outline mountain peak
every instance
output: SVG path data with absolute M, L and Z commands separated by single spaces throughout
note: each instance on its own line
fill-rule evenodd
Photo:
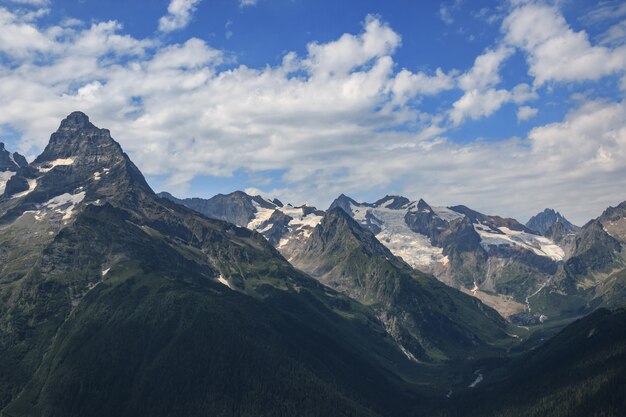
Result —
M 376 207 L 382 207 L 392 209 L 399 209 L 403 208 L 411 202 L 405 197 L 397 195 L 386 195 L 386 196 L 372 204 Z
M 339 207 L 347 213 L 352 213 L 351 205 L 358 206 L 359 204 L 354 200 L 343 193 L 333 201 L 328 209 L 329 211 L 337 207 Z
M 16 172 L 20 168 L 27 166 L 28 164 L 26 160 L 23 156 L 16 152 L 12 153 L 5 148 L 5 144 L 2 142 L 0 142 L 0 172 Z
M 552 227 L 556 223 L 560 223 L 564 226 L 563 229 L 564 232 L 572 232 L 578 230 L 578 228 L 567 220 L 561 213 L 550 208 L 546 208 L 541 212 L 534 216 L 526 223 L 526 227 L 543 235 L 545 235 Z
M 71 157 L 83 157 L 89 160 L 97 160 L 114 158 L 119 159 L 124 156 L 121 146 L 112 138 L 109 129 L 100 129 L 91 123 L 88 116 L 82 112 L 76 111 L 67 116 L 61 123 L 59 129 L 52 134 L 49 142 L 42 154 L 38 156 L 34 163 L 38 164 Z
M 95 126 L 90 122 L 89 117 L 84 113 L 79 111 L 75 111 L 70 113 L 66 118 L 62 120 L 60 127 L 61 130 L 70 129 L 83 129 L 88 127 L 91 128 L 95 128 Z

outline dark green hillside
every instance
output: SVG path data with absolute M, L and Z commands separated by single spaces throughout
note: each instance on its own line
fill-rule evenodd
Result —
M 626 411 L 626 308 L 613 311 L 601 309 L 592 314 L 569 325 L 558 334 L 537 348 L 522 355 L 505 366 L 496 370 L 485 372 L 484 385 L 475 391 L 467 390 L 454 398 L 457 409 L 448 413 L 438 412 L 432 415 L 499 417 L 538 417 L 542 416 L 561 417 L 622 417 Z

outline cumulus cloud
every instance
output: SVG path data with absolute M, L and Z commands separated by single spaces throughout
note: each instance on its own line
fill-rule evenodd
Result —
M 529 72 L 534 78 L 535 85 L 540 86 L 547 82 L 554 82 L 596 80 L 607 75 L 626 70 L 626 45 L 614 48 L 592 45 L 586 32 L 582 31 L 576 32 L 568 24 L 558 9 L 544 4 L 529 3 L 514 9 L 505 19 L 502 25 L 502 29 L 507 43 L 524 51 L 529 67 Z
M 168 14 L 160 18 L 159 23 L 159 30 L 163 32 L 170 32 L 181 29 L 187 26 L 191 20 L 192 16 L 196 9 L 197 5 L 201 0 L 171 0 L 167 9 Z
M 538 110 L 539 109 L 528 106 L 523 106 L 519 108 L 518 109 L 516 114 L 518 121 L 525 121 L 531 118 L 536 116 L 538 114 Z
M 452 108 L 449 113 L 450 119 L 455 126 L 468 119 L 474 120 L 492 115 L 506 103 L 513 102 L 519 104 L 537 98 L 537 94 L 526 84 L 519 84 L 510 91 L 500 88 L 494 88 L 501 82 L 500 71 L 503 62 L 513 54 L 514 50 L 509 47 L 500 47 L 494 50 L 488 50 L 476 58 L 473 67 L 458 78 L 458 85 L 464 92 L 463 96 L 453 103 Z
M 405 69 L 401 70 L 396 76 L 391 85 L 391 90 L 396 104 L 405 104 L 409 98 L 421 95 L 435 95 L 443 91 L 449 90 L 454 87 L 454 77 L 449 74 L 445 74 L 440 68 L 437 68 L 434 75 L 430 76 L 423 72 L 413 73 Z
M 498 84 L 501 81 L 499 72 L 502 64 L 513 52 L 512 48 L 501 47 L 495 50 L 489 50 L 476 58 L 473 67 L 459 78 L 459 87 L 466 91 L 476 90 L 481 89 Z
M 502 65 L 511 54 L 510 45 L 486 50 L 466 72 L 438 69 L 415 72 L 397 67 L 393 54 L 401 47 L 401 36 L 377 16 L 366 17 L 361 32 L 344 34 L 334 41 L 309 43 L 304 54 L 286 53 L 280 65 L 252 68 L 245 65 L 222 67 L 226 55 L 199 38 L 173 44 L 125 35 L 121 25 L 115 21 L 42 27 L 0 7 L 0 124 L 21 134 L 21 151 L 30 154 L 40 151 L 61 119 L 73 110 L 84 110 L 97 125 L 109 128 L 145 174 L 165 176 L 169 190 L 183 195 L 185 186 L 194 176 L 229 176 L 240 172 L 267 180 L 266 171 L 281 178 L 249 183 L 251 188 L 287 201 L 325 205 L 342 192 L 359 196 L 392 191 L 423 198 L 436 204 L 465 204 L 493 213 L 524 217 L 551 205 L 580 222 L 623 199 L 625 160 L 626 105 L 607 101 L 582 102 L 561 121 L 532 130 L 527 138 L 504 139 L 494 142 L 470 141 L 460 145 L 445 137 L 450 124 L 489 115 L 508 102 L 519 106 L 538 97 L 535 88 L 523 83 L 511 88 L 503 87 L 500 73 Z M 420 98 L 456 88 L 463 95 L 449 110 L 431 114 L 422 109 Z M 411 120 L 411 129 L 406 129 L 405 120 Z

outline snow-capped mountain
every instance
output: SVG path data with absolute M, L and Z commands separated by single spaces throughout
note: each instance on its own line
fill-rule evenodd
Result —
M 265 236 L 286 258 L 290 258 L 294 251 L 309 237 L 313 230 L 322 219 L 324 212 L 308 205 L 296 206 L 289 204 L 285 205 L 277 199 L 270 200 L 259 196 L 251 196 L 241 191 L 237 191 L 229 194 L 219 194 L 209 199 L 192 198 L 184 199 L 179 199 L 168 193 L 162 192 L 159 196 L 189 207 L 209 217 L 227 221 L 246 228 L 257 231 Z
M 507 317 L 528 311 L 527 297 L 533 294 L 556 272 L 558 263 L 564 259 L 564 250 L 553 240 L 535 232 L 513 219 L 485 215 L 463 206 L 446 207 L 430 205 L 421 199 L 413 200 L 400 196 L 387 196 L 373 203 L 360 203 L 342 193 L 331 205 L 329 210 L 339 207 L 362 226 L 369 230 L 393 254 L 414 268 L 434 275 L 445 283 L 480 299 Z M 210 199 L 178 199 L 166 193 L 159 195 L 194 209 L 210 217 L 228 221 L 260 232 L 288 259 L 296 258 L 325 213 L 309 206 L 294 206 L 258 196 L 251 196 L 239 191 L 225 195 L 218 195 Z

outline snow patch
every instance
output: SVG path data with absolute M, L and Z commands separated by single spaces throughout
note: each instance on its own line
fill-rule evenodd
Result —
M 465 217 L 464 216 L 464 215 L 456 212 L 446 207 L 431 207 L 435 214 L 440 218 L 445 221 L 450 222 L 459 218 Z
M 31 193 L 36 187 L 37 185 L 37 179 L 28 179 L 27 181 L 29 186 L 28 190 L 18 193 L 12 196 L 12 198 L 20 198 Z
M 42 205 L 53 210 L 59 214 L 63 214 L 63 220 L 68 220 L 72 217 L 74 209 L 78 204 L 82 202 L 85 196 L 85 191 L 75 194 L 64 193 L 64 194 L 54 197 Z
M 101 271 L 101 273 L 102 277 L 106 276 L 110 270 L 112 268 L 108 268 Z
M 99 181 L 101 179 L 101 175 L 100 172 L 95 172 L 92 177 L 94 179 L 92 180 Z
M 416 362 L 418 362 L 418 361 L 412 353 L 410 352 L 400 344 L 398 344 L 398 345 L 400 349 L 405 355 L 409 360 Z
M 474 388 L 480 383 L 484 380 L 483 374 L 478 370 L 475 373 L 475 375 L 477 375 L 476 379 L 467 387 L 469 388 Z
M 227 279 L 225 279 L 223 275 L 220 275 L 217 280 L 220 283 L 224 285 L 233 290 L 235 290 L 235 288 L 231 285 Z
M 3 194 L 6 187 L 6 185 L 10 178 L 14 176 L 16 172 L 8 171 L 3 171 L 5 172 L 0 172 L 0 194 Z
M 353 215 L 353 219 L 358 222 L 363 223 L 366 221 L 366 217 L 368 209 L 368 207 L 364 207 L 356 205 L 350 203 L 350 209 Z
M 490 246 L 511 245 L 521 247 L 531 251 L 540 256 L 548 257 L 556 261 L 562 261 L 565 255 L 563 249 L 550 239 L 545 237 L 524 232 L 512 230 L 506 227 L 500 227 L 496 230 L 486 225 L 480 223 L 474 224 L 474 228 L 481 238 L 481 245 L 485 250 L 489 250 Z
M 270 219 L 275 210 L 274 208 L 269 209 L 261 206 L 255 201 L 253 199 L 252 203 L 256 210 L 256 215 L 248 224 L 246 228 L 259 231 L 258 230 L 263 223 Z
M 43 163 L 39 168 L 38 166 L 38 171 L 42 173 L 46 173 L 53 169 L 54 167 L 59 166 L 66 166 L 74 164 L 75 158 L 69 157 L 71 158 L 65 158 L 57 159 L 53 161 L 45 163 Z
M 321 221 L 323 217 L 314 213 L 304 214 L 305 209 L 302 207 L 294 207 L 288 204 L 287 206 L 276 208 L 293 219 L 288 224 L 289 229 L 296 232 L 302 232 L 304 238 L 308 238 L 314 229 Z

